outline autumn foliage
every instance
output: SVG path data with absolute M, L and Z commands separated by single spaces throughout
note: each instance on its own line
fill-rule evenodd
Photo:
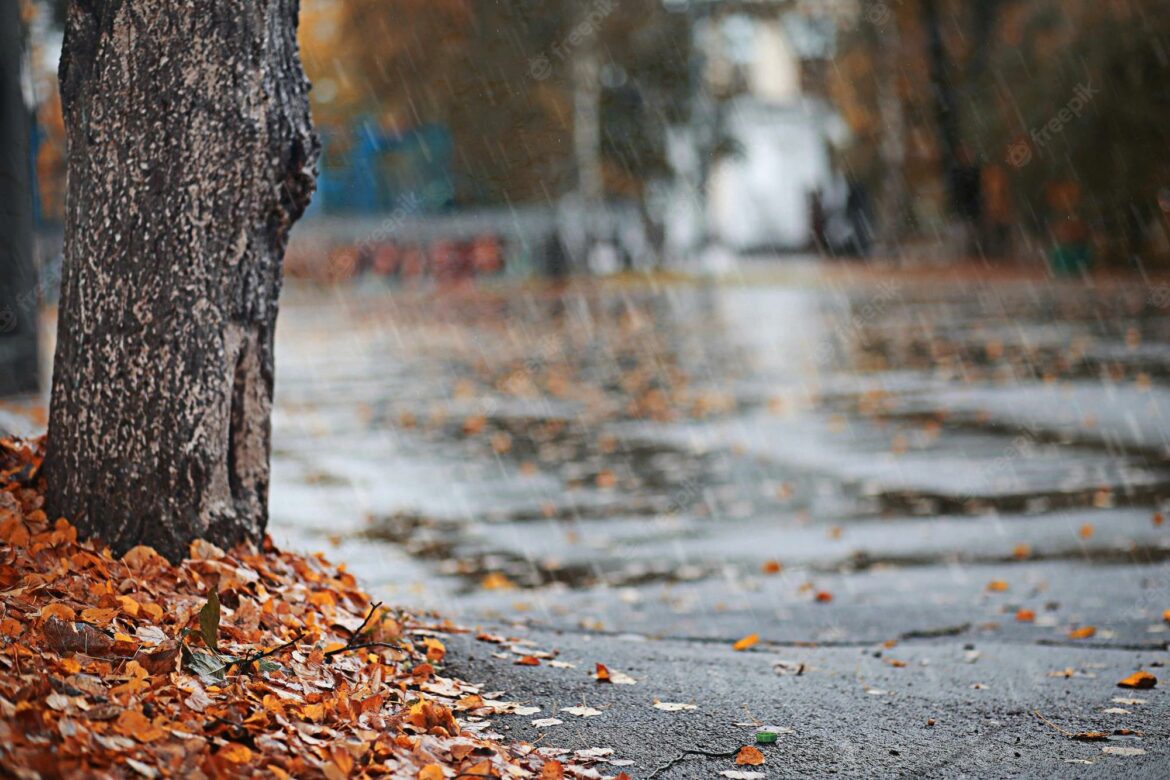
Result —
M 423 778 L 560 776 L 599 777 L 595 770 L 545 760 L 556 752 L 521 744 L 508 746 L 464 732 L 457 717 L 499 712 L 469 684 L 442 676 L 443 635 L 457 630 L 377 607 L 346 571 L 322 559 L 246 545 L 227 552 L 197 541 L 184 562 L 175 567 L 149 548 L 137 547 L 118 561 L 100 542 L 79 540 L 72 524 L 45 516 L 39 471 L 44 441 L 0 441 L 0 775 L 22 777 L 212 777 L 241 776 L 338 778 L 364 776 Z

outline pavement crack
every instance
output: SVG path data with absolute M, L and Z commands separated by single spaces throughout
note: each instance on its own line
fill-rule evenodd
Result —
M 738 747 L 727 751 L 718 752 L 700 748 L 691 748 L 689 749 L 682 749 L 676 757 L 661 765 L 648 775 L 648 780 L 653 778 L 666 771 L 692 756 L 700 756 L 714 758 L 723 758 L 735 756 L 739 751 Z

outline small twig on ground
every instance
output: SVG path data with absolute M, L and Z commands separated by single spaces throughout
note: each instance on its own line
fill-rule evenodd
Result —
M 1032 714 L 1045 724 L 1049 726 L 1065 736 L 1071 738 L 1075 736 L 1072 732 L 1067 731 L 1046 718 L 1037 711 L 1033 709 Z
M 375 602 L 371 607 L 369 612 L 357 629 L 351 634 L 351 642 L 359 636 L 365 629 L 378 609 L 382 606 L 382 602 Z
M 238 665 L 245 667 L 249 666 L 261 660 L 275 655 L 294 646 L 299 641 L 303 638 L 303 634 L 299 634 L 291 640 L 268 651 L 255 654 L 241 659 L 237 659 L 226 665 L 229 667 Z
M 385 648 L 402 650 L 401 646 L 395 644 L 383 642 L 368 642 L 366 643 L 348 644 L 345 646 L 325 653 L 325 657 L 329 658 L 348 651 L 371 648 Z

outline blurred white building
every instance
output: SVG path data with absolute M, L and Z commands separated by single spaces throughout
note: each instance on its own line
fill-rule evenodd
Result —
M 764 249 L 804 249 L 814 241 L 812 194 L 818 191 L 831 211 L 842 187 L 834 175 L 831 149 L 846 144 L 848 131 L 844 122 L 819 95 L 810 94 L 806 86 L 809 62 L 824 58 L 824 51 L 810 56 L 806 40 L 794 46 L 794 29 L 778 15 L 762 17 L 734 14 L 704 22 L 695 39 L 705 58 L 703 93 L 698 99 L 707 101 L 708 128 L 702 120 L 672 131 L 667 150 L 677 178 L 668 212 L 665 236 L 670 254 L 686 255 L 705 244 L 716 243 L 736 252 Z

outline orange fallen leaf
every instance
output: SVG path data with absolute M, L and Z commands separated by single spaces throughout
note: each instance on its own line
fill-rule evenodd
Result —
M 1077 639 L 1085 639 L 1093 637 L 1096 633 L 1095 627 L 1091 626 L 1083 626 L 1068 632 L 1068 638 L 1076 640 Z
M 542 767 L 540 775 L 540 780 L 563 780 L 565 776 L 563 764 L 555 760 L 549 760 Z
M 782 565 L 777 561 L 773 560 L 769 560 L 764 562 L 761 568 L 762 572 L 769 575 L 779 574 L 783 569 Z
M 607 667 L 603 664 L 597 662 L 596 667 L 595 679 L 599 682 L 611 682 L 611 676 Z
M 418 773 L 417 780 L 444 780 L 444 776 L 442 768 L 439 764 L 432 764 L 425 765 Z
M 495 774 L 492 768 L 491 762 L 487 760 L 483 760 L 469 768 L 461 771 L 460 774 L 461 777 L 469 776 L 478 777 L 491 777 Z
M 80 619 L 85 622 L 101 626 L 107 625 L 118 615 L 118 610 L 112 609 L 105 609 L 93 607 L 86 609 L 81 612 Z
M 1006 592 L 1009 588 L 1008 583 L 1002 580 L 992 580 L 987 584 L 986 589 L 991 592 Z
M 760 750 L 752 746 L 742 746 L 735 758 L 735 764 L 740 765 L 757 766 L 765 763 L 765 756 Z
M 1157 684 L 1157 678 L 1145 671 L 1138 671 L 1127 677 L 1117 683 L 1118 687 L 1134 689 L 1153 689 Z
M 1023 560 L 1031 557 L 1032 552 L 1031 548 L 1028 544 L 1022 543 L 1016 545 L 1013 549 L 1013 557 L 1018 560 Z
M 743 651 L 755 645 L 759 642 L 759 635 L 754 633 L 746 636 L 735 642 L 732 647 L 736 651 Z
M 515 661 L 515 665 L 532 666 L 537 666 L 541 665 L 540 659 L 531 655 L 526 655 Z
M 351 753 L 342 746 L 337 746 L 330 750 L 329 754 L 334 766 L 339 770 L 340 777 L 349 777 L 352 775 L 355 763 L 354 759 Z
M 1152 522 L 1154 526 L 1161 526 L 1164 522 L 1164 515 L 1160 512 L 1155 512 L 1152 517 Z
M 232 742 L 220 749 L 220 751 L 215 755 L 233 764 L 242 764 L 249 763 L 253 757 L 253 751 L 246 746 L 236 742 Z
M 149 742 L 157 740 L 165 736 L 166 732 L 154 725 L 147 717 L 137 710 L 126 709 L 119 714 L 114 724 L 114 730 L 124 736 L 134 738 L 142 742 Z
M 833 595 L 826 591 L 818 591 L 815 596 L 815 601 L 819 603 L 830 603 L 833 599 Z
M 516 588 L 515 584 L 504 574 L 497 572 L 491 572 L 483 578 L 480 584 L 482 589 L 489 590 L 510 590 Z
M 1079 741 L 1091 742 L 1108 740 L 1109 734 L 1104 732 L 1088 731 L 1086 732 L 1081 732 L 1071 735 L 1071 739 Z
M 1035 614 L 1032 610 L 1021 608 L 1015 613 L 1015 620 L 1019 622 L 1034 622 L 1035 618 Z
M 42 620 L 47 620 L 50 616 L 62 621 L 72 621 L 76 619 L 76 614 L 73 609 L 63 604 L 57 603 L 53 603 L 41 608 L 39 615 Z
M 1085 523 L 1078 529 L 1078 535 L 1083 539 L 1087 539 L 1092 537 L 1094 533 L 1094 526 L 1090 523 Z

